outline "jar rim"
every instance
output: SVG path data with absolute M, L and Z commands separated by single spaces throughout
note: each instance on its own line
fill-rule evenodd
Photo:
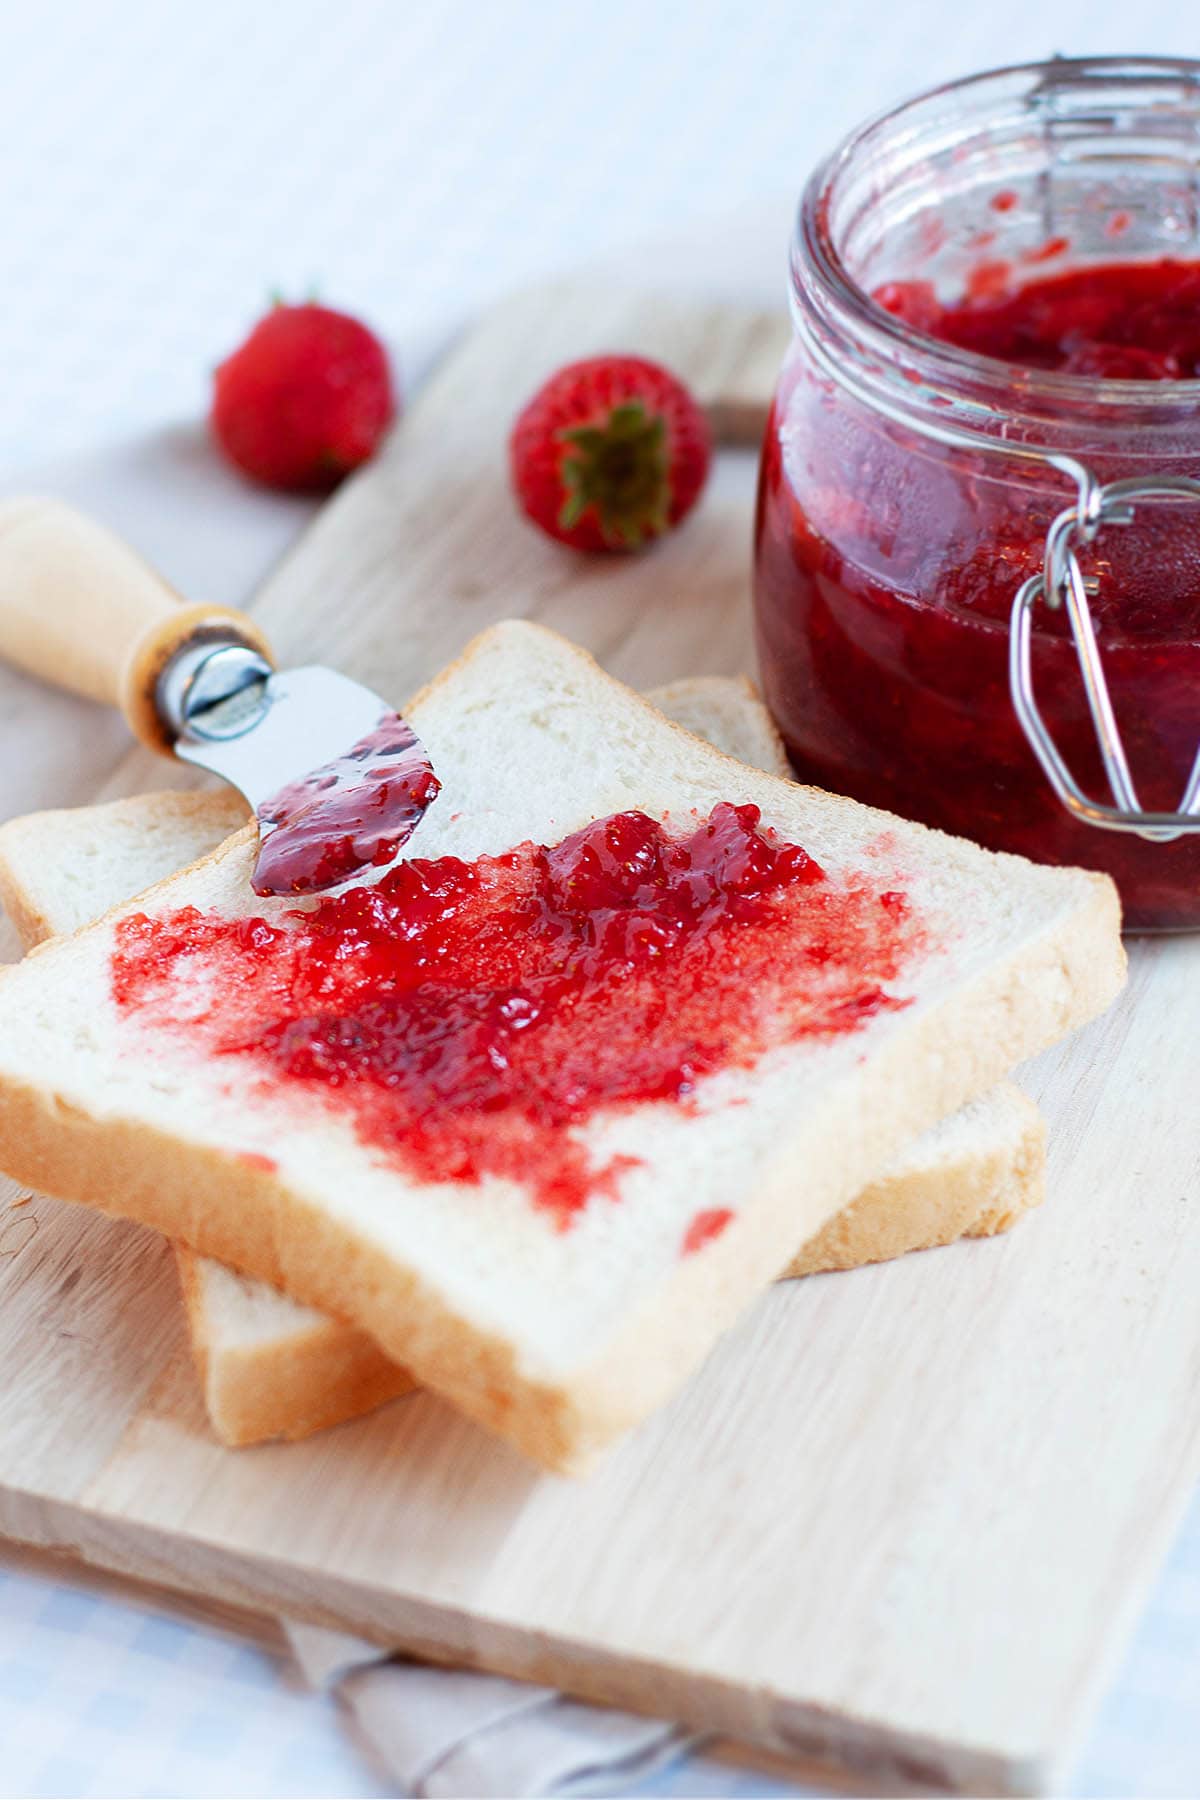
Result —
M 1012 386 L 1024 410 L 1043 400 L 1057 411 L 1074 405 L 1151 408 L 1196 404 L 1200 396 L 1200 375 L 1163 380 L 1104 377 L 1028 367 L 936 339 L 889 311 L 849 272 L 830 225 L 831 204 L 838 178 L 885 132 L 903 126 L 913 111 L 935 101 L 1026 77 L 1033 85 L 1051 80 L 1176 79 L 1195 86 L 1198 122 L 1200 118 L 1200 59 L 1124 56 L 1054 57 L 1045 60 L 999 66 L 926 89 L 874 114 L 845 136 L 812 172 L 799 201 L 792 250 L 792 293 L 794 309 L 812 289 L 811 275 L 836 312 L 839 324 L 889 364 L 899 363 L 932 385 L 974 392 Z

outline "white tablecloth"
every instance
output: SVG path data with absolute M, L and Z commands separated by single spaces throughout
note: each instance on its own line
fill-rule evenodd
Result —
M 626 244 L 779 196 L 781 246 L 790 202 L 816 158 L 859 119 L 920 87 L 992 65 L 1066 50 L 1200 54 L 1194 8 L 1166 0 L 1010 0 L 996 7 L 948 0 L 654 0 L 202 0 L 111 0 L 0 0 L 0 117 L 3 121 L 0 469 L 17 469 L 203 408 L 208 372 L 276 288 L 294 297 L 310 291 L 361 309 L 398 337 L 415 322 L 477 307 L 513 286 Z M 716 280 L 737 279 L 727 246 L 714 237 L 708 262 Z
M 731 293 L 780 292 L 790 198 L 820 150 L 858 118 L 920 85 L 994 63 L 1058 50 L 1200 52 L 1193 13 L 1168 0 L 1015 0 L 993 9 L 946 0 L 844 0 L 836 7 L 797 0 L 666 0 L 566 6 L 562 0 L 429 0 L 419 6 L 361 0 L 96 6 L 85 0 L 0 8 L 0 115 L 4 120 L 1 484 L 23 485 L 29 474 L 110 518 L 191 593 L 233 599 L 248 591 L 306 516 L 302 503 L 249 495 L 209 456 L 199 429 L 209 370 L 276 288 L 362 309 L 399 345 L 410 371 L 429 342 L 427 322 L 462 317 L 515 284 L 643 242 L 660 246 L 619 256 L 625 276 Z M 277 1642 L 225 1635 L 118 1586 L 0 1550 L 0 1794 L 377 1794 L 389 1791 L 324 1695 L 304 1692 Z M 1073 1785 L 1080 1795 L 1200 1793 L 1200 1506 L 1194 1508 L 1090 1737 Z M 758 1795 L 799 1791 L 692 1758 L 640 1792 Z

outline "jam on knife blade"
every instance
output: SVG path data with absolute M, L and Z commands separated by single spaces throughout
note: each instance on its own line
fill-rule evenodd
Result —
M 375 728 L 340 756 L 279 789 L 256 808 L 260 831 L 260 848 L 252 882 L 256 894 L 289 895 L 320 891 L 343 883 L 367 867 L 389 864 L 439 792 L 440 784 L 416 734 L 398 715 L 385 711 Z

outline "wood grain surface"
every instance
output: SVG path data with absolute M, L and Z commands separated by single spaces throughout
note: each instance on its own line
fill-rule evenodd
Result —
M 208 1437 L 188 1362 L 169 1257 L 149 1234 L 37 1196 L 0 1195 L 0 1530 L 226 1603 L 334 1622 L 430 1656 L 498 1669 L 728 1733 L 791 1756 L 841 1758 L 873 1788 L 1033 1793 L 1056 1783 L 1200 1468 L 1200 1172 L 1194 1116 L 1200 937 L 1135 944 L 1128 993 L 1107 1017 L 1024 1072 L 1051 1125 L 1050 1201 L 1010 1236 L 774 1289 L 726 1339 L 683 1393 L 581 1485 L 541 1474 L 423 1394 L 305 1443 L 226 1452 Z M 267 583 L 254 610 L 282 660 L 330 659 L 400 700 L 494 617 L 526 613 L 566 631 L 635 683 L 753 667 L 747 589 L 753 455 L 726 457 L 688 528 L 645 558 L 582 562 L 542 540 L 518 520 L 505 493 L 504 428 L 515 407 L 554 363 L 607 345 L 663 355 L 708 394 L 761 392 L 785 335 L 778 318 L 657 305 L 628 295 L 556 289 L 496 312 L 459 346 L 417 401 L 380 463 L 341 492 Z M 0 679 L 5 811 L 164 784 L 173 771 L 144 751 L 122 758 L 119 725 L 5 673 Z

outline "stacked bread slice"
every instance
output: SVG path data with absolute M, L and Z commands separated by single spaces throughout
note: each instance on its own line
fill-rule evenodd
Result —
M 837 1038 L 780 1046 L 751 1067 L 716 1075 L 686 1112 L 655 1101 L 587 1130 L 627 1147 L 618 1204 L 591 1205 L 566 1233 L 552 1227 L 512 1180 L 422 1181 L 373 1154 L 335 1104 L 239 1094 L 213 1060 L 178 1037 L 153 1041 L 112 1002 L 111 955 L 122 916 L 195 907 L 207 916 L 285 918 L 286 906 L 254 900 L 246 880 L 253 843 L 244 831 L 138 901 L 32 956 L 0 984 L 0 1113 L 6 1166 L 22 1180 L 147 1222 L 239 1272 L 192 1264 L 189 1275 L 196 1337 L 209 1350 L 210 1398 L 233 1438 L 309 1428 L 400 1388 L 398 1364 L 551 1467 L 575 1467 L 669 1393 L 748 1300 L 807 1244 L 801 1267 L 833 1267 L 1002 1223 L 1037 1189 L 1037 1128 L 1019 1098 L 983 1098 L 1007 1070 L 1105 1005 L 1123 978 L 1115 894 L 1103 879 L 1004 859 L 750 769 L 691 737 L 553 635 L 524 624 L 495 628 L 408 709 L 446 785 L 406 855 L 474 857 L 531 839 L 552 845 L 589 820 L 635 807 L 673 825 L 726 800 L 760 806 L 765 826 L 810 850 L 836 882 L 863 868 L 905 892 L 923 927 L 892 1007 Z M 163 796 L 62 828 L 72 852 L 34 878 L 29 846 L 47 842 L 45 818 L 6 828 L 7 898 L 29 937 L 68 927 L 205 847 L 234 820 L 227 801 Z M 338 1342 L 349 1354 L 330 1408 L 271 1422 L 272 1396 L 313 1335 L 335 1369 Z M 732 1222 L 694 1256 L 678 1254 L 690 1218 L 719 1207 Z M 957 1184 L 958 1211 L 914 1202 L 951 1168 L 975 1171 Z M 210 1380 L 215 1367 L 237 1375 L 244 1401 L 223 1401 Z M 734 707 L 727 691 L 702 703 L 704 724 Z M 252 1285 L 247 1275 L 280 1287 L 293 1304 Z
M 412 1378 L 362 1331 L 177 1243 L 176 1253 L 192 1345 L 208 1417 L 217 1436 L 232 1447 L 276 1437 L 296 1438 L 353 1416 L 412 1389 Z M 795 1276 L 857 1265 L 1003 1230 L 1043 1196 L 1045 1129 L 1035 1106 L 1007 1081 L 930 1129 L 795 1254 L 785 1274 Z M 0 894 L 26 948 L 78 929 L 145 889 L 207 855 L 245 823 L 244 807 L 235 793 L 159 792 L 94 806 L 32 814 L 0 826 Z M 677 681 L 647 695 L 660 712 L 743 763 L 787 777 L 788 762 L 770 717 L 748 678 L 699 677 Z

